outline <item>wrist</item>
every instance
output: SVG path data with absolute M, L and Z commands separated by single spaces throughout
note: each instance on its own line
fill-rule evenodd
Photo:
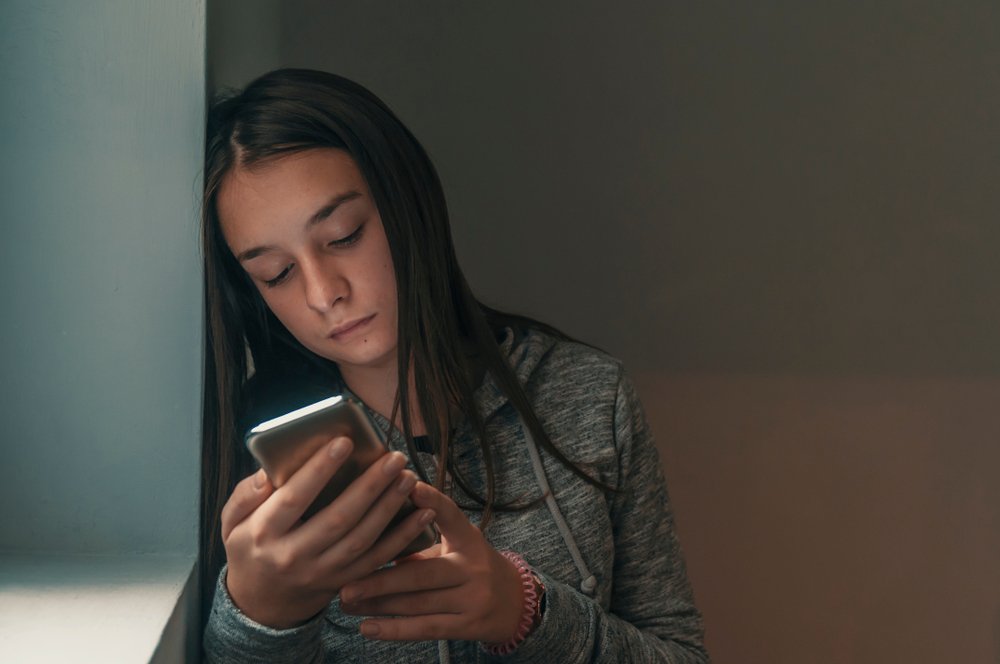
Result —
M 499 551 L 501 555 L 515 566 L 517 570 L 522 593 L 522 601 L 521 614 L 516 630 L 512 637 L 506 641 L 498 643 L 483 643 L 483 647 L 491 654 L 498 655 L 504 655 L 512 652 L 538 627 L 542 619 L 542 609 L 545 593 L 545 587 L 541 580 L 527 562 L 517 553 L 510 551 Z
M 323 611 L 314 612 L 310 615 L 304 616 L 298 611 L 280 604 L 276 601 L 274 596 L 261 596 L 250 589 L 245 589 L 231 573 L 231 569 L 227 567 L 223 572 L 221 583 L 224 594 L 235 611 L 254 624 L 267 629 L 279 631 L 295 629 L 311 621 Z

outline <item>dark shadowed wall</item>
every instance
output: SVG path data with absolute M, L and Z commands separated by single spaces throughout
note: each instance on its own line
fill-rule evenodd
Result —
M 277 65 L 325 68 L 356 79 L 383 97 L 426 145 L 444 180 L 460 255 L 473 287 L 490 303 L 541 317 L 623 358 L 639 385 L 662 452 L 697 598 L 706 618 L 709 645 L 717 662 L 1000 662 L 1000 455 L 1000 288 L 995 266 L 1000 240 L 1000 4 L 985 1 L 942 4 L 885 0 L 855 5 L 783 2 L 608 3 L 259 2 L 252 12 L 229 0 L 210 4 L 210 75 L 217 85 L 242 83 Z

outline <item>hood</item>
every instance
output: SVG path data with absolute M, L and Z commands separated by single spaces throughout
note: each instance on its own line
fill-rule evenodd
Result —
M 504 330 L 503 336 L 499 343 L 501 353 L 514 372 L 522 386 L 527 386 L 532 376 L 543 360 L 556 344 L 556 340 L 543 332 L 534 329 L 520 330 L 516 331 L 509 327 Z M 503 406 L 508 402 L 508 398 L 500 389 L 491 373 L 487 373 L 482 382 L 473 395 L 485 423 Z

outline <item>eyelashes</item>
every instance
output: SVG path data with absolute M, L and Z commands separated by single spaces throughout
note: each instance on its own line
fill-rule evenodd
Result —
M 362 237 L 366 224 L 362 222 L 354 231 L 345 237 L 328 242 L 326 246 L 340 249 L 347 248 L 356 244 Z M 294 264 L 288 264 L 278 275 L 271 279 L 261 280 L 266 288 L 273 288 L 279 285 L 287 279 L 291 271 Z
M 264 285 L 268 288 L 272 288 L 278 285 L 283 281 L 284 281 L 290 271 L 292 266 L 288 265 L 283 269 L 281 273 L 272 279 L 268 279 L 263 281 Z
M 366 224 L 362 223 L 349 235 L 343 238 L 329 242 L 327 246 L 341 247 L 345 247 L 353 245 L 360 239 Z

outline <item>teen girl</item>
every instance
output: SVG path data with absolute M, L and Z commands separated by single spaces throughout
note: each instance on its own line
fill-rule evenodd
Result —
M 693 603 L 654 446 L 635 393 L 619 362 L 538 322 L 492 310 L 475 299 L 456 261 L 441 184 L 421 145 L 380 100 L 359 85 L 326 72 L 279 69 L 212 107 L 208 124 L 203 217 L 207 327 L 202 551 L 215 589 L 203 643 L 209 662 L 479 662 L 495 658 L 519 662 L 707 662 L 700 616 Z M 303 522 L 302 513 L 350 453 L 352 441 L 335 438 L 277 490 L 253 464 L 240 442 L 244 425 L 290 394 L 312 390 L 356 395 L 387 434 L 390 451 L 327 507 Z M 389 566 L 402 548 L 433 520 L 441 543 Z M 406 520 L 382 533 L 407 496 L 418 508 Z

